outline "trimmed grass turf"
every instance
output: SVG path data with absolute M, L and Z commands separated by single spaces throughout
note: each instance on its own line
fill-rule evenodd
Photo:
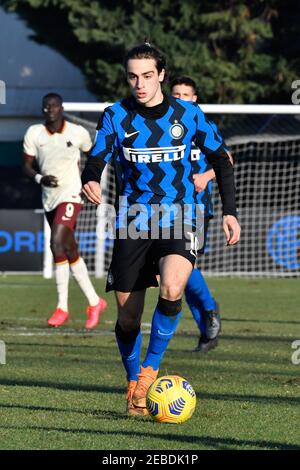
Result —
M 197 394 L 197 407 L 192 419 L 181 425 L 158 424 L 148 418 L 136 419 L 125 415 L 125 376 L 114 339 L 115 302 L 112 294 L 107 295 L 109 306 L 99 327 L 91 332 L 83 330 L 86 304 L 80 290 L 72 282 L 70 292 L 70 304 L 71 318 L 67 325 L 58 330 L 46 328 L 46 320 L 55 305 L 55 289 L 53 281 L 47 281 L 37 276 L 9 276 L 0 278 L 1 310 L 0 314 L 1 340 L 5 341 L 7 349 L 7 365 L 0 365 L 0 404 L 1 408 L 0 449 L 132 449 L 162 450 L 199 449 L 300 449 L 300 365 L 291 364 L 292 341 L 300 338 L 299 306 L 300 302 L 299 281 L 294 279 L 251 280 L 243 279 L 209 279 L 208 283 L 222 307 L 222 336 L 219 347 L 204 356 L 191 352 L 198 340 L 198 334 L 191 315 L 186 306 L 177 334 L 173 339 L 163 361 L 160 374 L 179 374 L 189 379 Z M 149 336 L 149 325 L 157 296 L 157 290 L 149 289 L 143 321 L 144 341 L 144 355 Z M 95 281 L 99 293 L 103 292 L 103 282 Z

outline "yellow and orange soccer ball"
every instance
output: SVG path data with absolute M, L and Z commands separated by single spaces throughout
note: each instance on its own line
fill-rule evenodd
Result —
M 175 375 L 161 376 L 151 385 L 147 393 L 147 397 L 146 402 L 148 411 L 151 417 L 157 422 L 174 423 L 182 423 L 190 418 L 195 410 L 196 402 L 196 394 L 190 383 L 184 378 Z

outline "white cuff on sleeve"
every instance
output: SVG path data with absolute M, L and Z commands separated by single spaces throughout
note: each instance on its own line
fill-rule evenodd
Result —
M 34 177 L 34 179 L 37 184 L 41 184 L 41 180 L 43 176 L 43 175 L 37 173 Z

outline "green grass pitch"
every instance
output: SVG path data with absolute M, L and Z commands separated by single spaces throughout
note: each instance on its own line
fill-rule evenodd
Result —
M 107 295 L 109 306 L 98 329 L 89 332 L 84 330 L 86 302 L 76 284 L 70 283 L 70 317 L 69 323 L 59 329 L 48 329 L 46 321 L 55 305 L 55 288 L 53 280 L 47 281 L 38 276 L 1 276 L 0 281 L 0 339 L 6 344 L 6 364 L 0 364 L 0 449 L 79 449 L 126 450 L 277 449 L 300 449 L 300 364 L 292 364 L 292 342 L 300 339 L 300 321 L 299 312 L 300 298 L 299 279 L 209 279 L 208 283 L 222 307 L 222 334 L 219 347 L 203 356 L 192 352 L 198 340 L 198 333 L 191 314 L 185 304 L 183 318 L 162 362 L 160 374 L 179 374 L 190 381 L 197 394 L 197 406 L 192 419 L 180 425 L 157 424 L 149 418 L 129 418 L 125 412 L 125 376 L 113 333 L 116 315 L 115 302 L 112 294 Z M 158 291 L 150 288 L 147 297 L 142 329 L 144 333 L 143 355 L 148 342 L 150 322 Z M 95 281 L 99 294 L 103 293 L 104 281 Z

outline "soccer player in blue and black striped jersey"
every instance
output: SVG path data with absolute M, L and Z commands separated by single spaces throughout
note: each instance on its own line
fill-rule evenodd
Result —
M 117 342 L 126 372 L 128 384 L 127 409 L 130 415 L 146 415 L 146 391 L 156 378 L 162 358 L 179 322 L 181 314 L 181 299 L 188 279 L 194 267 L 197 248 L 195 217 L 197 210 L 190 153 L 193 141 L 203 151 L 215 171 L 223 206 L 223 225 L 228 245 L 234 245 L 239 241 L 240 229 L 236 216 L 235 195 L 233 169 L 221 138 L 217 135 L 197 104 L 177 100 L 164 94 L 162 89 L 166 68 L 165 57 L 148 42 L 130 50 L 125 59 L 126 76 L 131 92 L 131 96 L 116 103 L 104 111 L 95 142 L 82 175 L 83 192 L 93 204 L 101 204 L 100 178 L 106 164 L 117 155 L 122 168 L 124 181 L 117 221 L 117 236 L 115 240 L 111 265 L 107 280 L 107 290 L 115 290 L 118 310 L 118 318 L 115 329 Z M 142 339 L 140 327 L 147 287 L 157 286 L 156 276 L 157 268 L 160 275 L 159 299 L 153 315 L 149 344 L 144 361 L 140 364 L 141 345 Z M 178 223 L 180 212 L 184 213 L 181 226 L 189 225 L 189 230 L 184 229 L 179 239 L 173 229 Z M 157 219 L 153 236 L 153 214 L 157 215 L 157 210 L 168 214 Z M 133 225 L 137 231 L 128 230 L 127 236 L 123 237 L 123 228 L 132 229 Z
M 186 285 L 185 292 L 186 299 L 200 332 L 199 340 L 194 352 L 207 352 L 217 346 L 218 342 L 218 335 L 221 329 L 221 321 L 219 311 L 219 306 L 213 297 L 200 270 L 196 268 L 194 268 Z M 197 202 L 204 205 L 204 243 L 200 252 L 204 253 L 205 246 L 209 222 L 213 215 L 212 186 L 212 181 L 215 177 L 215 173 L 204 154 L 197 148 L 194 145 L 191 152 L 191 159 L 194 170 L 194 181 L 197 192 Z M 197 94 L 196 83 L 189 77 L 184 76 L 174 78 L 170 85 L 171 94 L 176 98 L 186 101 L 197 102 L 198 97 Z M 214 123 L 210 123 L 219 136 L 220 134 L 217 127 Z

